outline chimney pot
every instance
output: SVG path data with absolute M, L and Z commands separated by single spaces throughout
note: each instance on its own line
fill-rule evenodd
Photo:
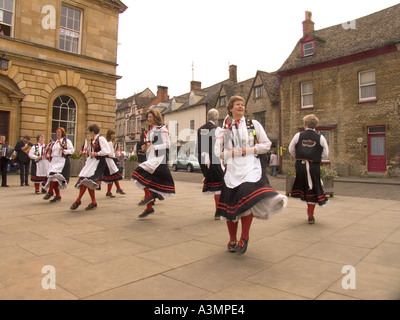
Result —
M 237 82 L 237 66 L 235 65 L 230 65 L 229 68 L 229 78 L 235 85 Z
M 310 32 L 314 31 L 314 25 L 315 25 L 313 21 L 312 20 L 312 12 L 308 11 L 306 11 L 305 14 L 305 21 L 303 21 L 303 36 L 304 36 Z
M 191 93 L 193 91 L 200 91 L 201 89 L 201 82 L 197 81 L 191 81 L 190 85 L 190 89 Z

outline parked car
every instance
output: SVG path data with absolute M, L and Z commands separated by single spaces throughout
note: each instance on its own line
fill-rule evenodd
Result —
M 173 166 L 174 171 L 178 171 L 178 169 L 184 169 L 188 171 L 189 172 L 197 171 L 201 171 L 199 162 L 197 158 L 193 155 L 192 154 L 188 156 L 185 154 L 181 155 L 178 155 L 176 163 Z

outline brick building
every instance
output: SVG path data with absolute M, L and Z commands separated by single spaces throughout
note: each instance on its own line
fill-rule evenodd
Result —
M 0 11 L 2 18 L 0 22 L 0 53 L 8 62 L 8 68 L 3 68 L 0 72 L 0 130 L 5 132 L 11 145 L 25 135 L 35 136 L 40 133 L 44 133 L 47 139 L 54 138 L 55 130 L 58 126 L 65 127 L 69 137 L 78 148 L 87 134 L 87 126 L 92 123 L 97 123 L 102 129 L 102 133 L 115 126 L 116 88 L 116 81 L 120 78 L 116 73 L 118 30 L 119 15 L 128 8 L 119 0 L 45 0 L 27 1 L 7 0 L 0 2 Z
M 319 30 L 314 30 L 314 24 L 311 19 L 311 13 L 307 12 L 303 27 L 304 33 L 291 54 L 278 71 L 280 82 L 279 88 L 281 112 L 280 129 L 282 146 L 287 147 L 295 133 L 302 129 L 302 117 L 313 112 L 319 117 L 321 122 L 318 130 L 326 136 L 331 150 L 330 161 L 332 167 L 336 168 L 340 175 L 380 174 L 400 176 L 400 88 L 400 4 L 353 21 Z M 282 160 L 283 168 L 285 172 L 294 166 L 294 159 L 284 150 Z

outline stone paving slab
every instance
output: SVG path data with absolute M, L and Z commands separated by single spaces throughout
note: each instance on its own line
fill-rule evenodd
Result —
M 83 209 L 89 202 L 89 194 L 84 195 L 81 208 L 71 212 L 69 208 L 79 192 L 73 186 L 77 179 L 73 177 L 67 189 L 62 191 L 62 201 L 55 204 L 42 200 L 42 195 L 35 195 L 32 187 L 19 187 L 18 176 L 9 175 L 9 188 L 0 188 L 2 206 L 0 210 L 0 299 L 75 300 L 79 299 L 188 300 L 306 300 L 400 299 L 400 201 L 334 196 L 325 208 L 316 208 L 316 225 L 307 225 L 305 203 L 291 198 L 286 209 L 268 221 L 254 219 L 250 232 L 249 248 L 245 255 L 239 256 L 227 252 L 226 245 L 229 239 L 225 222 L 214 220 L 214 197 L 201 195 L 201 183 L 176 181 L 177 195 L 155 203 L 155 214 L 145 219 L 137 219 L 143 208 L 138 206 L 142 193 L 130 179 L 120 182 L 126 194 L 110 199 L 105 197 L 105 189 L 97 192 L 98 209 L 88 212 Z M 41 271 L 44 266 L 54 266 L 56 290 L 42 287 L 43 279 L 50 274 Z M 347 265 L 355 267 L 354 289 L 344 289 L 343 282 L 351 274 L 341 271 Z M 277 190 L 284 195 L 285 190 Z

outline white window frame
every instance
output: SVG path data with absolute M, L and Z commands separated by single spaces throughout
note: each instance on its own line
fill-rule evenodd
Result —
M 254 89 L 254 98 L 262 98 L 263 96 L 263 86 L 261 85 L 257 86 L 255 86 Z
M 66 8 L 68 12 L 68 10 L 73 10 L 80 13 L 79 22 L 79 30 L 72 28 L 72 29 L 62 25 L 61 24 L 62 18 L 60 22 L 59 48 L 60 50 L 74 53 L 79 54 L 81 53 L 82 30 L 83 10 L 68 5 L 62 4 L 62 8 Z M 71 41 L 71 48 L 66 48 L 67 41 Z M 76 46 L 75 47 L 73 40 L 77 38 Z
M 310 56 L 314 54 L 314 42 L 312 41 L 313 42 L 308 42 L 303 44 L 303 56 L 305 57 Z M 305 47 L 308 45 L 310 45 L 311 43 L 311 47 L 307 48 Z M 311 53 L 308 53 L 309 52 Z
M 301 85 L 301 108 L 304 109 L 313 108 L 314 106 L 313 88 L 313 82 L 311 81 L 307 81 L 309 82 L 302 82 Z M 304 85 L 306 85 L 307 84 L 311 84 L 312 86 L 312 91 L 310 92 L 304 92 Z M 311 105 L 307 104 L 306 106 L 305 101 L 305 97 L 308 97 L 311 96 L 313 101 L 313 102 Z
M 219 106 L 222 107 L 226 106 L 226 96 L 220 96 L 219 101 Z
M 15 12 L 15 1 L 13 0 L 8 0 L 11 1 L 12 7 L 10 11 L 10 8 L 6 8 L 5 4 L 4 2 L 2 7 L 0 7 L 0 25 L 6 26 L 10 28 L 10 34 L 5 34 L 3 28 L 3 35 L 10 36 L 8 37 L 13 37 L 14 24 Z M 8 23 L 4 22 L 4 13 L 8 13 L 11 14 L 11 23 Z
M 370 70 L 364 71 L 359 72 L 358 76 L 359 80 L 359 100 L 360 102 L 367 101 L 376 100 L 376 73 L 374 69 Z M 372 81 L 365 83 L 362 84 L 361 81 L 362 75 L 367 73 L 371 73 L 373 72 L 374 74 L 374 81 Z M 367 87 L 374 88 L 374 90 L 375 94 L 367 97 L 362 98 L 362 89 Z
M 69 138 L 75 146 L 76 142 L 77 119 L 78 111 L 78 106 L 74 98 L 67 94 L 60 94 L 55 98 L 53 102 L 52 115 L 52 128 L 51 137 L 54 141 L 56 136 L 56 131 L 53 132 L 53 126 L 55 128 L 59 126 L 64 127 L 68 136 L 73 136 L 73 138 Z M 54 112 L 54 107 L 59 109 L 58 117 L 55 117 Z M 66 117 L 63 117 L 63 109 L 66 113 Z M 61 101 L 59 104 L 57 100 Z

